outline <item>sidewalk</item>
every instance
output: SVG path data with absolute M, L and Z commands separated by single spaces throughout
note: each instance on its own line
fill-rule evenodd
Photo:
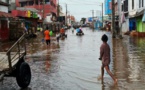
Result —
M 145 64 L 142 62 L 145 62 L 144 58 L 142 56 L 143 53 L 140 53 L 140 49 L 138 48 L 141 48 L 137 45 L 133 43 L 138 42 L 139 39 L 137 38 L 138 39 L 133 39 L 132 37 L 125 35 L 124 34 L 123 39 L 113 39 L 113 64 L 114 68 L 112 69 L 115 71 L 113 71 L 118 80 L 118 86 L 119 90 L 144 90 L 145 86 L 145 77 L 144 79 L 145 72 L 144 74 L 145 68 Z M 135 41 L 136 40 L 138 41 Z

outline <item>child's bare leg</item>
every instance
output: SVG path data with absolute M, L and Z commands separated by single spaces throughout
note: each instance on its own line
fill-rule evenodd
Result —
M 101 70 L 101 75 L 103 79 L 104 73 L 104 67 L 102 65 Z
M 101 70 L 101 74 L 102 84 L 103 82 L 104 72 L 104 68 L 102 64 Z
M 107 72 L 111 77 L 114 81 L 115 85 L 117 82 L 117 80 L 111 72 L 109 68 L 109 66 L 105 66 L 105 68 Z

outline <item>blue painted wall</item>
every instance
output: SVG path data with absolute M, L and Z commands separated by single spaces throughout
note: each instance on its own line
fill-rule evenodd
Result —
M 105 0 L 105 15 L 111 14 L 112 12 L 112 10 L 110 8 L 110 4 L 111 0 Z

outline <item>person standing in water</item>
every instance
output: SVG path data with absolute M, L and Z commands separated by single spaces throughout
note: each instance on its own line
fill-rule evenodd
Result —
M 47 49 L 49 44 L 50 46 L 50 33 L 48 29 L 49 29 L 47 26 L 45 32 L 44 30 L 44 35 L 47 46 Z
M 102 76 L 100 77 L 102 77 L 102 81 L 103 81 L 104 73 L 104 67 L 107 72 L 111 77 L 114 81 L 114 84 L 117 84 L 117 80 L 113 74 L 111 72 L 109 68 L 110 60 L 110 48 L 108 44 L 107 45 L 108 38 L 106 34 L 104 34 L 101 39 L 102 39 L 103 42 L 100 48 L 100 58 L 98 59 L 102 60 L 102 64 L 101 71 Z

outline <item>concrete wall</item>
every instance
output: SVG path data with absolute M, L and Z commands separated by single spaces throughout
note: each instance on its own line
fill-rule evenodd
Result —
M 139 6 L 139 0 L 134 0 L 134 9 L 132 6 L 132 0 L 128 0 L 128 11 L 136 10 Z

